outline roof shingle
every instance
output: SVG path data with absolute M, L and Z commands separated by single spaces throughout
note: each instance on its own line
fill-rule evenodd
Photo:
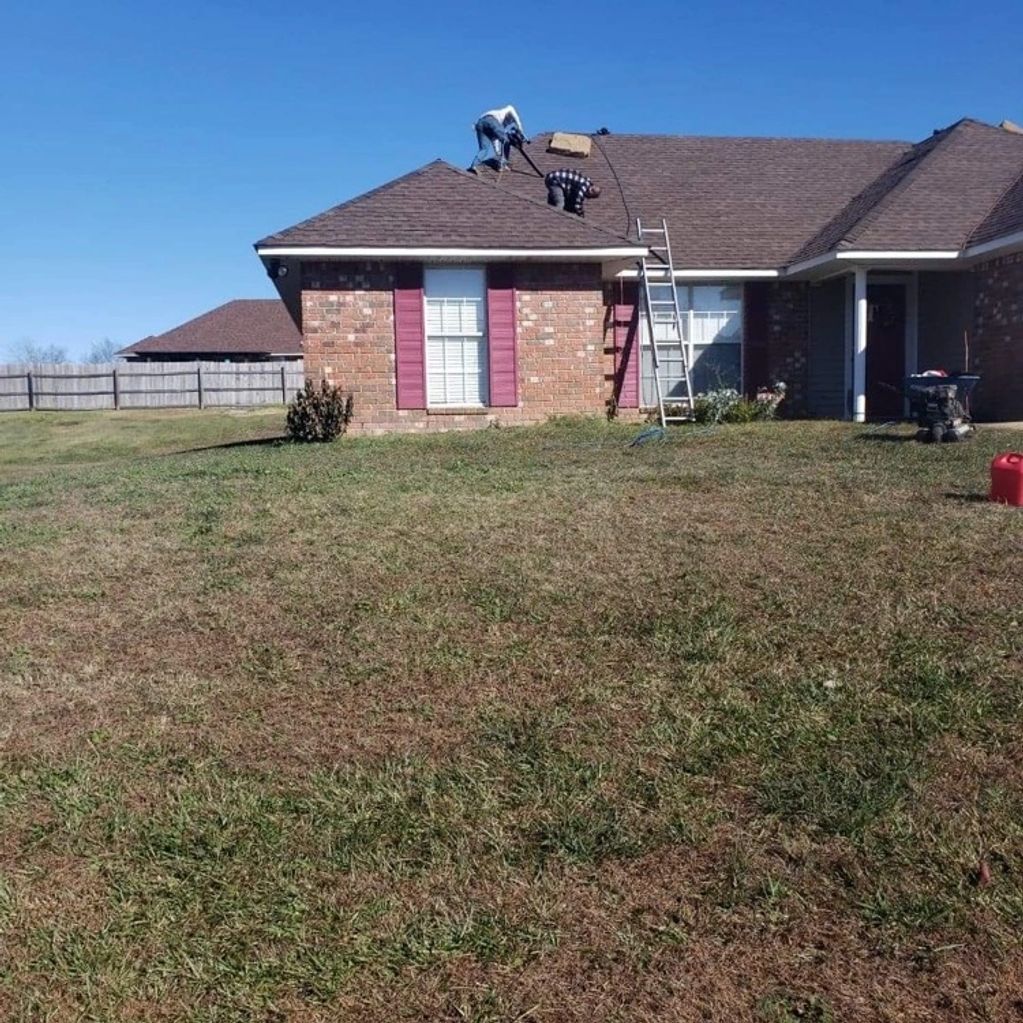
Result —
M 1023 170 L 1020 175 L 1004 192 L 989 214 L 968 239 L 971 245 L 979 244 L 1023 231 Z
M 235 299 L 162 334 L 148 337 L 121 350 L 118 354 L 193 354 L 197 356 L 239 355 L 293 355 L 302 353 L 302 337 L 282 301 L 278 299 Z
M 562 166 L 578 167 L 603 188 L 600 199 L 586 203 L 587 222 L 635 238 L 635 217 L 659 224 L 661 216 L 668 220 L 675 264 L 680 267 L 719 268 L 773 268 L 785 263 L 806 238 L 844 207 L 848 200 L 910 148 L 908 143 L 805 139 L 622 135 L 594 136 L 593 154 L 585 160 L 545 153 L 548 135 L 537 136 L 528 152 L 543 172 Z M 543 183 L 518 160 L 514 172 L 503 174 L 502 186 L 522 194 L 544 197 Z
M 636 241 L 635 217 L 655 223 L 668 219 L 676 267 L 707 269 L 774 269 L 840 249 L 924 251 L 953 249 L 1023 227 L 1023 136 L 965 118 L 922 142 L 630 135 L 595 135 L 591 157 L 579 158 L 546 153 L 549 134 L 537 136 L 527 152 L 542 172 L 540 177 L 514 154 L 511 170 L 500 175 L 486 167 L 478 179 L 439 161 L 257 243 L 262 246 L 541 248 L 588 248 Z M 546 206 L 542 174 L 560 167 L 578 168 L 602 188 L 601 198 L 587 202 L 585 221 Z
M 415 171 L 256 243 L 257 248 L 287 246 L 520 248 L 524 249 L 617 247 L 627 243 L 626 239 L 586 220 L 545 206 L 546 194 L 523 196 L 437 160 Z
M 912 169 L 864 219 L 856 232 L 845 244 L 864 249 L 927 250 L 960 249 L 1023 169 L 1023 136 L 971 120 L 963 120 L 945 130 Z

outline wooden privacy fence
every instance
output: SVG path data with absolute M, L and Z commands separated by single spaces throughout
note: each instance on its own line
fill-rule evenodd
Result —
M 255 406 L 289 402 L 304 384 L 304 364 L 302 360 L 276 361 L 216 362 L 128 362 L 97 364 L 50 363 L 0 365 L 0 411 L 121 409 L 189 407 L 193 408 Z

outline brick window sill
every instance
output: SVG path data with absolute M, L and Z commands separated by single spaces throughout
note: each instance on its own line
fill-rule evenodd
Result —
M 438 416 L 453 415 L 461 416 L 470 415 L 488 415 L 492 410 L 488 407 L 470 406 L 472 407 L 441 407 L 427 408 L 427 415 L 440 415 Z

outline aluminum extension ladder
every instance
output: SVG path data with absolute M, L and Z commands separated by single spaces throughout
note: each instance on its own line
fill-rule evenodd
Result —
M 637 235 L 641 244 L 646 242 L 650 253 L 640 261 L 640 275 L 643 287 L 647 327 L 645 334 L 648 340 L 652 359 L 654 386 L 661 427 L 670 422 L 686 421 L 692 418 L 693 402 L 689 365 L 675 280 L 670 240 L 666 220 L 662 218 L 660 228 L 643 227 L 641 219 L 637 217 Z M 665 397 L 656 334 L 657 327 L 667 327 L 667 337 L 660 342 L 677 344 L 681 359 L 683 394 Z M 684 414 L 667 414 L 667 407 L 679 406 Z M 646 241 L 646 236 L 660 237 L 660 242 Z

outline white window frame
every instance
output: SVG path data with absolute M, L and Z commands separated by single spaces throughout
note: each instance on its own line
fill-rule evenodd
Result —
M 739 384 L 737 389 L 742 393 L 745 384 L 744 373 L 743 345 L 746 326 L 745 319 L 744 283 L 731 280 L 703 280 L 683 281 L 675 280 L 676 294 L 686 290 L 685 301 L 680 294 L 679 301 L 682 316 L 681 324 L 686 360 L 691 374 L 694 363 L 695 347 L 703 349 L 719 345 L 733 344 L 739 346 Z M 702 316 L 723 315 L 728 310 L 693 310 L 693 289 L 702 287 L 737 287 L 739 291 L 739 331 L 732 337 L 717 337 L 712 341 L 698 343 L 695 339 L 697 319 Z M 641 336 L 645 343 L 641 347 L 641 352 L 649 349 L 650 344 L 657 344 L 661 363 L 665 360 L 661 352 L 673 354 L 678 348 L 675 340 L 654 340 L 646 322 L 647 316 L 641 300 Z M 641 371 L 641 392 L 647 388 L 647 379 L 651 380 L 649 387 L 653 389 L 652 378 L 645 379 Z
M 489 406 L 489 348 L 486 268 L 480 265 L 442 265 L 424 267 L 423 310 L 427 403 L 427 408 L 485 408 Z M 442 347 L 444 362 L 444 395 L 442 400 L 431 394 L 430 369 L 431 341 L 461 342 L 461 370 L 452 371 L 452 376 L 460 374 L 464 383 L 469 374 L 465 371 L 465 344 L 470 341 L 478 346 L 479 401 L 453 400 L 450 396 L 451 379 L 447 363 L 450 346 L 445 343 Z M 443 333 L 437 334 L 430 331 L 430 302 L 465 303 L 471 301 L 479 301 L 479 308 L 476 320 L 479 330 L 454 334 Z M 442 271 L 446 270 L 471 271 L 479 274 L 481 279 L 481 297 L 470 296 L 462 297 L 447 296 L 429 297 L 428 282 L 431 271 Z

